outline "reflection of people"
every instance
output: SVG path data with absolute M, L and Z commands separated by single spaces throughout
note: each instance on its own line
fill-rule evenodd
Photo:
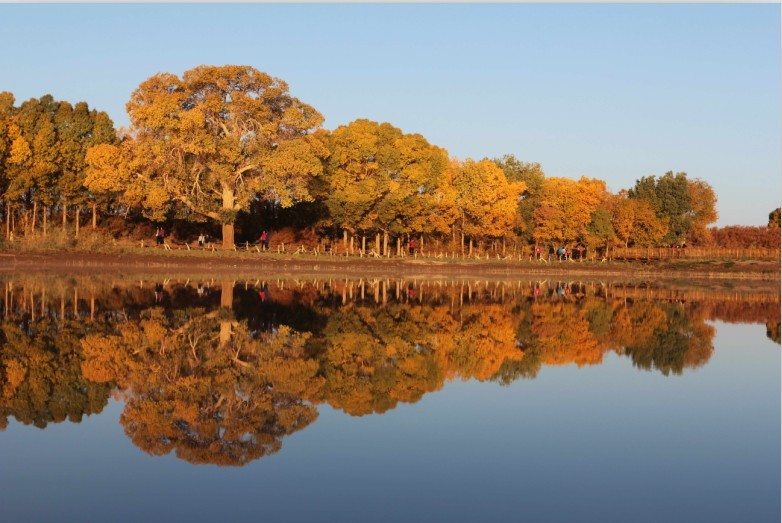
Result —
M 260 297 L 262 302 L 266 302 L 269 297 L 269 293 L 268 286 L 265 282 L 261 287 L 259 294 Z
M 157 283 L 155 287 L 155 299 L 156 303 L 159 303 L 163 301 L 163 296 L 164 296 L 163 292 L 164 288 L 162 283 Z
M 197 286 L 197 293 L 199 297 L 203 297 L 205 292 L 204 290 L 203 283 L 201 282 L 199 282 Z

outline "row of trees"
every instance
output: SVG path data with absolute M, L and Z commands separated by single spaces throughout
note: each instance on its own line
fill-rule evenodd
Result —
M 20 216 L 29 232 L 35 231 L 40 210 L 45 234 L 47 218 L 57 209 L 66 224 L 69 206 L 74 206 L 77 216 L 84 205 L 92 206 L 94 227 L 98 212 L 127 216 L 138 214 L 157 222 L 180 220 L 219 224 L 225 249 L 234 247 L 236 224 L 249 213 L 256 213 L 256 223 L 240 232 L 246 240 L 261 228 L 269 228 L 269 208 L 278 217 L 282 208 L 288 224 L 326 234 L 360 238 L 362 250 L 374 239 L 376 251 L 389 252 L 389 238 L 427 237 L 464 246 L 466 241 L 513 241 L 546 246 L 654 245 L 705 241 L 708 225 L 716 220 L 716 196 L 708 183 L 676 173 L 640 178 L 632 188 L 611 194 L 602 180 L 546 177 L 539 164 L 522 162 L 511 155 L 502 158 L 459 161 L 418 134 L 406 134 L 390 124 L 360 119 L 329 132 L 322 128 L 323 116 L 314 108 L 291 96 L 286 83 L 248 66 L 199 66 L 179 76 L 162 72 L 141 83 L 126 106 L 132 127 L 115 132 L 108 116 L 81 103 L 56 102 L 49 95 L 16 105 L 10 93 L 0 94 L 0 182 L 8 234 Z

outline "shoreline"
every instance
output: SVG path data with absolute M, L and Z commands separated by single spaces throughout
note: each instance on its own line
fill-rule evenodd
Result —
M 259 254 L 248 252 L 226 253 L 197 252 L 187 253 L 165 251 L 135 253 L 33 252 L 0 251 L 0 273 L 74 273 L 79 274 L 192 272 L 217 274 L 262 273 L 266 275 L 375 277 L 394 276 L 433 278 L 459 278 L 576 277 L 607 279 L 639 280 L 736 281 L 780 282 L 780 265 L 778 261 L 681 259 L 647 263 L 639 262 L 557 262 L 545 263 L 526 261 L 459 259 L 405 258 L 378 259 L 334 256 Z

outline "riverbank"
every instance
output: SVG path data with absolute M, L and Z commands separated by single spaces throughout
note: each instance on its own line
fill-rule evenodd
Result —
M 193 273 L 226 274 L 248 273 L 281 276 L 341 276 L 364 277 L 396 276 L 415 277 L 471 277 L 514 278 L 522 276 L 553 278 L 562 277 L 615 278 L 633 280 L 749 280 L 780 282 L 780 262 L 742 259 L 732 260 L 681 259 L 644 262 L 550 262 L 499 260 L 407 258 L 380 259 L 321 255 L 261 254 L 254 252 L 167 251 L 154 249 L 140 251 L 115 254 L 68 252 L 0 251 L 0 272 L 123 273 L 145 272 L 158 273 L 184 272 Z

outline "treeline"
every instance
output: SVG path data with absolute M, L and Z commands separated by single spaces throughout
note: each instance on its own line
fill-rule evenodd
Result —
M 339 238 L 344 249 L 349 244 L 387 255 L 409 240 L 438 243 L 460 251 L 525 245 L 597 248 L 709 243 L 713 238 L 708 225 L 716 221 L 716 195 L 708 183 L 679 172 L 641 178 L 629 189 L 612 194 L 601 179 L 546 177 L 540 164 L 523 162 L 511 155 L 493 159 L 457 160 L 418 134 L 406 134 L 390 124 L 360 119 L 331 131 L 322 128 L 323 116 L 314 108 L 289 95 L 287 83 L 247 66 L 199 66 L 179 76 L 162 72 L 141 83 L 126 105 L 132 126 L 117 132 L 108 116 L 80 102 L 74 106 L 47 96 L 17 105 L 11 93 L 0 93 L 0 190 L 7 237 L 46 235 L 55 216 L 78 236 L 82 210 L 90 209 L 93 229 L 121 218 L 125 230 L 138 224 L 163 225 L 185 240 L 204 230 L 222 238 L 223 248 L 233 248 L 235 241 L 256 241 L 262 230 L 287 230 L 298 239 Z

